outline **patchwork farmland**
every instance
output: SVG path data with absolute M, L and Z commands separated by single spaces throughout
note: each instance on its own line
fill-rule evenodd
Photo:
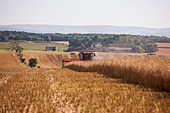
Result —
M 0 55 L 0 103 L 0 112 L 7 112 L 14 113 L 18 112 L 29 113 L 36 112 L 34 113 L 42 112 L 51 113 L 66 112 L 70 113 L 71 112 L 92 112 L 90 113 L 99 112 L 103 113 L 136 112 L 169 113 L 170 111 L 170 96 L 169 92 L 161 91 L 157 91 L 150 87 L 145 87 L 145 84 L 135 83 L 126 81 L 120 77 L 116 78 L 112 77 L 107 77 L 112 71 L 114 63 L 108 64 L 109 68 L 105 70 L 106 65 L 101 69 L 107 73 L 101 73 L 96 66 L 100 66 L 102 61 L 94 61 L 94 66 L 92 65 L 93 61 L 91 62 L 83 62 L 83 66 L 80 62 L 75 62 L 73 67 L 77 65 L 82 67 L 82 71 L 78 66 L 77 71 L 67 69 L 74 64 L 70 63 L 66 64 L 68 68 L 60 68 L 60 57 L 69 57 L 69 53 L 37 52 L 39 53 L 31 52 L 24 52 L 24 57 L 27 59 L 33 57 L 37 57 L 40 67 L 41 68 L 30 68 L 25 64 L 21 64 L 17 59 L 14 53 L 10 52 L 1 52 Z M 139 69 L 143 68 L 148 70 L 149 69 L 146 65 L 151 67 L 149 68 L 160 66 L 159 63 L 155 63 L 152 59 L 148 64 L 144 65 L 139 65 L 141 60 L 140 56 L 135 56 L 131 57 L 132 61 L 128 63 L 128 66 L 132 66 L 136 69 L 134 63 L 137 67 L 141 66 Z M 127 59 L 124 59 L 128 56 L 124 56 L 120 62 L 116 62 L 115 66 L 127 66 Z M 163 62 L 169 63 L 169 59 L 158 58 L 161 64 Z M 117 74 L 126 75 L 127 70 L 125 71 L 120 68 L 120 72 L 117 71 Z M 169 72 L 169 67 L 162 70 L 166 73 L 165 75 L 169 78 L 169 75 L 167 75 Z M 88 71 L 88 65 L 92 67 Z M 142 77 L 142 72 L 138 74 Z M 135 57 L 139 58 L 135 60 Z

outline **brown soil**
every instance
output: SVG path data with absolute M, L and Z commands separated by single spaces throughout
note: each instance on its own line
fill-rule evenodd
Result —
M 0 55 L 0 68 L 1 70 L 8 69 L 8 70 L 11 69 L 15 69 L 16 68 L 21 69 L 24 67 L 20 66 L 19 60 L 18 62 L 16 55 L 14 53 L 10 52 L 1 52 Z
M 25 52 L 24 54 L 24 58 L 28 59 L 27 60 L 27 64 L 30 58 L 37 58 L 38 62 L 38 66 L 40 66 L 42 68 L 60 68 L 61 66 L 61 60 L 64 58 L 68 57 L 69 55 L 68 53 L 64 53 L 60 52 L 62 53 L 58 52 L 59 53 L 53 52 Z

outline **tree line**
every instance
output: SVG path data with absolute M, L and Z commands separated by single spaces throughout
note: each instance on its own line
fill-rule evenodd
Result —
M 69 41 L 70 45 L 68 46 L 73 46 L 77 47 L 81 46 L 87 48 L 93 48 L 98 46 L 105 47 L 111 46 L 118 43 L 118 44 L 123 45 L 125 44 L 127 46 L 132 47 L 133 52 L 150 52 L 155 51 L 157 50 L 157 46 L 154 44 L 157 42 L 170 42 L 170 38 L 163 36 L 142 36 L 138 35 L 120 34 L 82 34 L 76 33 L 70 34 L 52 33 L 43 34 L 41 33 L 29 33 L 25 32 L 9 31 L 0 31 L 0 41 L 4 42 L 12 40 L 17 40 L 22 41 L 20 40 L 29 41 L 40 41 L 38 42 L 45 41 Z

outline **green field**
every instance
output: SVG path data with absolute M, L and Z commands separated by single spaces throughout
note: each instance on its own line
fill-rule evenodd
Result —
M 23 51 L 33 52 L 44 51 L 46 46 L 56 46 L 56 51 L 58 52 L 62 52 L 62 51 L 67 49 L 67 45 L 61 44 L 56 43 L 58 42 L 20 42 L 20 46 L 25 50 Z M 10 51 L 11 47 L 10 42 L 0 42 L 0 52 Z
M 12 50 L 0 49 L 0 52 L 13 52 L 13 50 Z

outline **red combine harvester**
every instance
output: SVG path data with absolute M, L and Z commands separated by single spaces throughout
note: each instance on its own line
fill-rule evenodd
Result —
M 96 55 L 95 56 L 94 50 L 80 50 L 78 56 L 78 58 L 75 53 L 72 53 L 70 54 L 71 58 L 64 58 L 62 61 L 62 67 L 64 67 L 65 63 L 71 62 L 74 61 L 88 61 L 93 60 L 93 59 Z

